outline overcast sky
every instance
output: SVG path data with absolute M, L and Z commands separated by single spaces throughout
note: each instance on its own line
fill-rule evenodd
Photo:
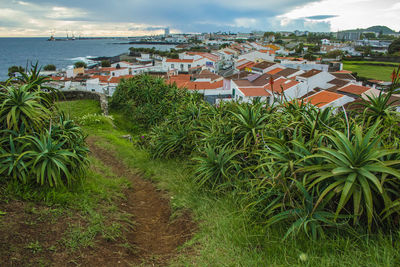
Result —
M 363 28 L 375 25 L 385 25 L 397 31 L 400 31 L 400 0 L 267 0 L 121 0 L 26 0 L 22 1 L 12 0 L 0 0 L 0 36 L 48 36 L 53 32 L 58 36 L 65 36 L 67 31 L 76 35 L 87 36 L 130 36 L 162 33 L 164 27 L 170 27 L 172 33 L 189 32 L 212 32 L 217 31 L 248 32 L 252 30 L 273 31 L 285 30 L 334 31 L 357 28 Z

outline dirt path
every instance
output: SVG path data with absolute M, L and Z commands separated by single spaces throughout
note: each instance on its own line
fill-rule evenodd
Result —
M 146 266 L 164 266 L 169 260 L 175 256 L 177 247 L 183 244 L 190 239 L 196 226 L 192 221 L 189 214 L 185 214 L 171 222 L 171 211 L 168 198 L 166 194 L 160 191 L 149 181 L 145 180 L 127 169 L 121 161 L 115 157 L 114 153 L 99 147 L 95 144 L 95 138 L 89 137 L 87 141 L 89 145 L 92 155 L 102 161 L 104 165 L 108 166 L 119 176 L 125 177 L 132 182 L 132 188 L 125 192 L 126 200 L 120 203 L 120 208 L 131 215 L 135 225 L 134 229 L 127 233 L 126 237 L 129 242 L 134 248 L 134 253 L 123 263 L 130 264 L 143 264 Z

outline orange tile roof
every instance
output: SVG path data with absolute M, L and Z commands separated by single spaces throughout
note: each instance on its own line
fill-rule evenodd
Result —
M 223 80 L 222 80 L 215 82 L 195 82 L 183 80 L 171 80 L 167 81 L 171 84 L 174 83 L 180 88 L 186 88 L 189 90 L 207 90 L 218 89 L 223 87 Z
M 263 88 L 253 88 L 243 87 L 238 89 L 246 96 L 252 97 L 255 96 L 270 96 L 272 95 Z
M 123 75 L 125 76 L 113 77 L 107 82 L 110 83 L 119 83 L 121 79 L 127 79 L 132 78 L 135 76 L 133 75 Z
M 179 63 L 193 63 L 194 60 L 192 59 L 167 59 L 166 62 Z
M 277 73 L 283 70 L 282 68 L 276 68 L 268 72 L 267 73 L 272 75 Z
M 265 46 L 274 50 L 278 50 L 281 48 L 275 45 L 270 44 L 270 45 Z
M 264 53 L 275 54 L 275 50 L 258 50 L 259 52 Z
M 272 88 L 270 83 L 267 84 L 264 88 L 270 91 L 273 89 L 274 92 L 280 94 L 282 93 L 282 90 L 285 91 L 300 83 L 296 81 L 283 78 L 280 78 L 276 80 L 275 79 Z
M 108 81 L 110 77 L 110 76 L 97 75 L 93 75 L 89 78 L 94 79 L 99 79 L 100 82 L 108 82 Z
M 247 62 L 239 66 L 237 66 L 237 69 L 241 70 L 245 68 L 250 68 L 254 67 L 257 63 L 250 61 L 251 62 Z
M 326 91 L 320 91 L 315 94 L 308 97 L 304 99 L 305 101 L 310 103 L 318 107 L 322 107 L 344 96 L 342 95 L 337 93 Z
M 181 80 L 186 81 L 190 81 L 191 75 L 187 74 L 180 74 L 172 76 L 168 79 L 171 80 L 176 81 L 180 80 L 183 81 Z
M 360 95 L 371 89 L 371 88 L 363 86 L 352 84 L 350 84 L 346 86 L 339 89 L 337 90 L 339 91 L 356 95 Z

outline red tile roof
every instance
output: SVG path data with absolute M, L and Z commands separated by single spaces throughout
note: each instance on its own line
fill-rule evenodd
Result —
M 256 64 L 257 63 L 253 62 L 249 61 L 251 62 L 247 62 L 241 65 L 237 66 L 237 69 L 241 70 L 247 68 L 251 68 L 255 66 Z
M 171 76 L 168 80 L 167 82 L 171 84 L 174 83 L 180 88 L 186 88 L 189 90 L 201 90 L 214 89 L 218 89 L 223 87 L 223 80 L 218 81 L 214 82 L 201 82 L 191 81 L 191 75 L 187 74 L 178 74 L 180 75 Z
M 265 96 L 270 96 L 272 95 L 263 88 L 249 88 L 245 87 L 243 88 L 239 88 L 240 91 L 246 96 L 250 97 Z
M 342 95 L 337 93 L 326 91 L 321 91 L 317 93 L 304 99 L 305 101 L 310 103 L 318 107 L 322 107 L 344 96 Z
M 338 91 L 352 94 L 356 95 L 360 95 L 371 89 L 371 88 L 363 86 L 353 84 L 349 84 L 351 85 L 348 85 L 339 89 L 338 90 Z
M 122 80 L 120 79 L 127 79 L 132 78 L 135 76 L 133 75 L 123 75 L 125 76 L 113 77 L 107 82 L 110 83 L 118 83 Z
M 275 54 L 276 53 L 275 50 L 257 50 L 262 53 Z
M 271 74 L 275 74 L 283 70 L 282 68 L 276 68 L 272 70 L 266 73 L 273 75 Z
M 192 59 L 167 59 L 166 62 L 177 63 L 193 63 L 194 60 Z

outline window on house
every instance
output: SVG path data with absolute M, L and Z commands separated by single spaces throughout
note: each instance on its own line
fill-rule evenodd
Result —
M 171 68 L 174 69 L 174 64 L 171 64 Z
M 188 64 L 188 68 L 190 69 L 191 68 L 191 64 Z

